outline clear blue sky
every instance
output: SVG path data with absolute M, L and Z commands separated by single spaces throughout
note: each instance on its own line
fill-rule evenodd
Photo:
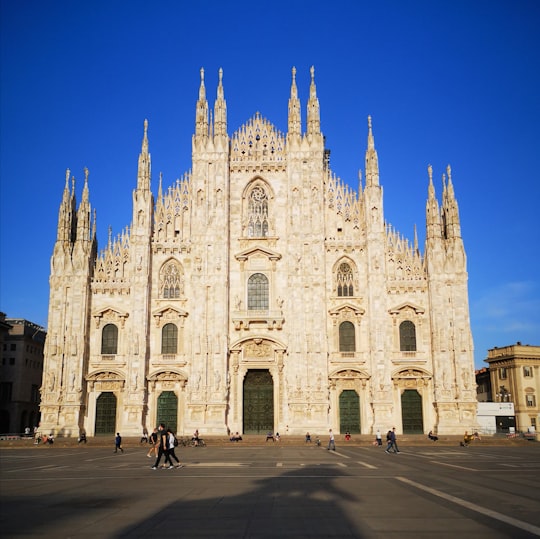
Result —
M 476 365 L 481 368 L 488 349 L 517 342 L 540 345 L 540 228 L 538 218 L 540 211 L 540 2 L 535 0 L 363 1 L 304 2 L 182 1 L 91 1 L 1 0 L 0 309 L 12 317 L 22 317 L 47 326 L 49 270 L 66 167 L 76 176 L 79 200 L 86 166 L 89 170 L 90 202 L 97 210 L 99 247 L 105 246 L 109 225 L 116 236 L 131 221 L 131 192 L 135 185 L 144 118 L 148 118 L 154 193 L 162 171 L 166 187 L 189 168 L 200 67 L 205 67 L 208 101 L 213 105 L 219 67 L 223 68 L 230 135 L 257 111 L 285 132 L 292 65 L 298 69 L 297 80 L 305 119 L 310 66 L 314 64 L 322 127 L 331 153 L 331 169 L 356 189 L 359 169 L 363 169 L 368 115 L 372 116 L 384 192 L 385 218 L 411 240 L 416 223 L 423 247 L 428 164 L 432 164 L 438 198 L 441 194 L 441 175 L 450 163 L 462 224 L 462 233 L 468 258 L 470 305 Z

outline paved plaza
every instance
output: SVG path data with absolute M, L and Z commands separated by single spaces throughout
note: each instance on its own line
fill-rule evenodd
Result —
M 49 537 L 62 538 L 76 537 L 249 538 L 454 538 L 520 538 L 540 536 L 540 446 L 536 443 L 520 447 L 449 447 L 445 446 L 401 447 L 400 454 L 387 454 L 379 447 L 338 447 L 335 452 L 313 445 L 296 447 L 276 444 L 248 447 L 239 443 L 228 446 L 197 448 L 180 448 L 177 452 L 185 467 L 171 470 L 151 470 L 153 460 L 146 457 L 147 447 L 127 447 L 124 453 L 114 454 L 113 448 L 82 446 L 67 448 L 48 446 L 1 450 L 1 530 L 3 538 Z

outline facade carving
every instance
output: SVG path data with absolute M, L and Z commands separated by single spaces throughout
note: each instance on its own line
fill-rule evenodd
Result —
M 97 253 L 96 216 L 89 203 L 89 173 L 86 169 L 81 201 L 77 208 L 74 181 L 68 169 L 51 263 L 49 322 L 42 392 L 43 429 L 77 435 L 83 429 L 89 435 L 120 431 L 128 437 L 165 420 L 181 434 L 197 429 L 205 433 L 287 431 L 292 434 L 332 430 L 369 434 L 395 426 L 401 432 L 463 433 L 465 421 L 472 429 L 476 411 L 472 342 L 469 317 L 466 260 L 450 167 L 443 176 L 441 204 L 436 197 L 431 166 L 427 176 L 426 241 L 422 254 L 416 235 L 411 242 L 386 222 L 371 117 L 368 122 L 364 172 L 356 192 L 332 172 L 321 123 L 313 68 L 311 74 L 305 131 L 293 68 L 286 134 L 257 113 L 229 137 L 222 70 L 211 114 L 202 69 L 196 111 L 191 170 L 168 186 L 160 175 L 156 200 L 152 192 L 148 124 L 145 120 L 133 202 L 132 222 Z

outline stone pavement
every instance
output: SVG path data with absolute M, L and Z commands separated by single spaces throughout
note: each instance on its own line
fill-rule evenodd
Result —
M 0 450 L 0 528 L 5 538 L 55 537 L 108 538 L 128 537 L 291 538 L 465 538 L 485 539 L 540 537 L 539 487 L 540 465 L 540 445 L 533 443 L 516 446 L 410 446 L 402 443 L 399 454 L 387 454 L 379 447 L 338 444 L 335 452 L 313 445 L 300 446 L 275 444 L 245 445 L 230 443 L 202 448 L 181 448 L 176 451 L 186 467 L 172 470 L 151 470 L 152 459 L 146 458 L 147 447 L 126 446 L 124 453 L 114 454 L 112 447 L 75 446 L 39 446 Z

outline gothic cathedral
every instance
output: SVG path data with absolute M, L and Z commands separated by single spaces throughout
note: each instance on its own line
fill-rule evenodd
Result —
M 163 421 L 179 433 L 227 434 L 227 430 L 248 434 L 276 431 L 292 434 L 333 432 L 370 434 L 396 426 L 397 432 L 457 434 L 476 423 L 476 397 L 465 255 L 450 168 L 444 174 L 440 206 L 428 167 L 425 253 L 385 222 L 377 156 L 370 117 L 368 123 L 364 178 L 355 192 L 331 172 L 321 125 L 313 67 L 304 129 L 294 68 L 289 99 L 287 134 L 283 134 L 258 112 L 229 137 L 221 69 L 213 111 L 209 111 L 202 69 L 196 108 L 191 170 L 165 189 L 160 177 L 156 200 L 152 194 L 148 126 L 145 120 L 131 224 L 97 253 L 96 217 L 90 208 L 87 170 L 80 204 L 76 207 L 74 178 L 67 172 L 51 266 L 49 315 L 41 406 L 42 430 L 76 437 L 82 429 L 90 436 L 119 432 L 133 437 Z

